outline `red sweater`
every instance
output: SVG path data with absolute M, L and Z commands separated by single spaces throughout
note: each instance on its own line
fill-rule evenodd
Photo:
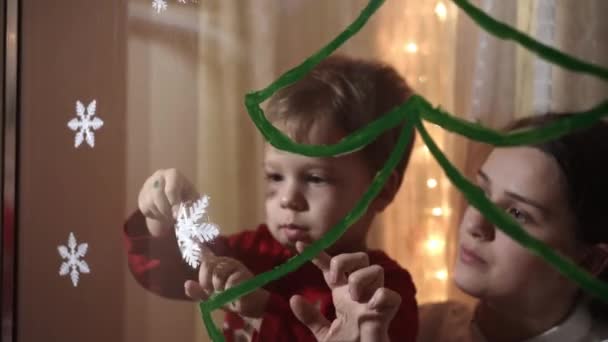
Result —
M 143 287 L 164 297 L 178 299 L 188 299 L 184 292 L 184 282 L 189 279 L 198 280 L 198 272 L 183 262 L 173 233 L 157 239 L 148 234 L 143 215 L 138 211 L 129 218 L 125 226 L 125 234 L 129 267 L 135 278 Z M 332 302 L 331 293 L 323 278 L 321 271 L 309 262 L 293 272 L 265 287 L 272 294 L 258 331 L 253 333 L 252 341 L 271 341 L 284 342 L 317 341 L 306 326 L 299 322 L 290 309 L 289 300 L 295 293 L 305 297 L 309 302 L 317 304 L 324 315 L 332 321 L 335 317 L 335 310 Z M 247 231 L 230 236 L 217 238 L 209 247 L 218 255 L 233 257 L 247 266 L 252 273 L 259 274 L 283 263 L 293 256 L 292 252 L 281 245 L 273 238 L 265 225 L 261 225 L 254 231 Z M 403 299 L 398 312 L 391 323 L 389 330 L 391 341 L 414 342 L 417 334 L 418 323 L 417 304 L 415 298 L 415 288 L 409 273 L 388 257 L 383 251 L 368 251 L 370 264 L 378 264 L 384 268 L 385 286 L 399 293 Z M 235 340 L 235 334 L 246 334 L 244 321 L 236 314 L 227 312 L 224 327 L 224 334 L 228 342 Z

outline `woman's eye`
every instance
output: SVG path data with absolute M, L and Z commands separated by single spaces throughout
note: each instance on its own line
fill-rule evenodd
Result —
M 486 197 L 489 198 L 491 197 L 491 195 L 488 188 L 485 183 L 479 180 L 478 180 L 476 185 L 481 189 Z
M 283 180 L 283 176 L 277 173 L 266 173 L 266 180 L 270 182 L 278 182 L 282 180 Z
M 525 212 L 516 208 L 508 208 L 508 213 L 512 216 L 519 222 L 523 224 L 527 223 L 531 221 L 530 216 Z

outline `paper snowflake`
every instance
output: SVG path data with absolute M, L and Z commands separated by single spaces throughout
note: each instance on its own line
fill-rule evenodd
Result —
M 201 248 L 201 244 L 212 240 L 219 235 L 219 227 L 215 224 L 209 222 L 207 211 L 209 204 L 209 197 L 206 195 L 189 205 L 184 203 L 180 204 L 177 217 L 177 222 L 175 229 L 178 245 L 184 260 L 193 268 L 197 268 L 201 261 L 202 257 Z
M 72 232 L 70 232 L 67 246 L 62 245 L 58 246 L 58 251 L 61 257 L 66 260 L 61 265 L 59 271 L 59 276 L 65 276 L 69 273 L 74 287 L 78 286 L 79 274 L 82 273 L 86 274 L 90 273 L 90 269 L 87 263 L 83 259 L 88 249 L 88 244 L 86 243 L 77 244 L 76 238 Z
M 157 13 L 159 13 L 167 9 L 167 2 L 164 0 L 153 0 L 152 3 L 152 5 L 153 9 L 157 11 Z
M 95 116 L 96 108 L 96 100 L 94 100 L 86 107 L 79 101 L 76 102 L 76 113 L 77 117 L 69 121 L 67 125 L 70 129 L 77 132 L 75 138 L 75 148 L 79 147 L 85 139 L 87 143 L 90 147 L 94 147 L 95 141 L 94 131 L 102 127 L 104 123 L 100 118 Z
M 168 5 L 168 4 L 167 0 L 152 0 L 152 6 L 154 10 L 158 13 L 167 9 Z M 182 4 L 186 4 L 189 0 L 177 0 L 178 3 Z M 191 3 L 198 3 L 198 0 L 190 0 Z

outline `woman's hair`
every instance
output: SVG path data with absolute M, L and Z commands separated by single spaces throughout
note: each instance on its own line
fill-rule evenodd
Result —
M 579 240 L 587 244 L 608 246 L 608 123 L 599 121 L 592 127 L 574 131 L 553 140 L 532 146 L 552 157 L 558 163 L 566 182 L 567 200 L 576 220 L 575 234 Z M 544 127 L 563 118 L 575 116 L 571 114 L 564 114 L 551 113 L 543 115 L 525 118 L 517 121 L 507 127 L 507 131 L 513 131 L 523 129 Z M 592 309 L 596 315 L 602 312 L 608 318 L 608 303 L 597 301 L 592 303 Z M 597 276 L 603 281 L 608 283 L 608 267 Z M 608 249 L 604 257 L 608 258 Z

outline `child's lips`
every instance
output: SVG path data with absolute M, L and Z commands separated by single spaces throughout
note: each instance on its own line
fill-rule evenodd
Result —
M 298 225 L 292 224 L 282 224 L 278 226 L 288 240 L 293 242 L 298 241 L 302 241 L 307 240 L 308 234 L 306 228 Z

